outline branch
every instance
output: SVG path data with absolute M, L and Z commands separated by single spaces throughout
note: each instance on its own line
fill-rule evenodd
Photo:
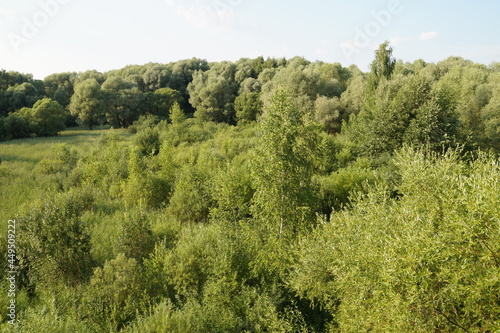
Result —
M 453 325 L 458 327 L 462 329 L 462 330 L 466 332 L 471 333 L 471 331 L 470 331 L 464 327 L 457 323 L 452 320 L 441 311 L 439 309 L 435 308 L 436 313 L 437 312 L 444 317 L 447 321 Z

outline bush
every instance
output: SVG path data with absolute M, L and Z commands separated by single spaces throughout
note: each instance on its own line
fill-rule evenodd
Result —
M 83 316 L 91 319 L 100 326 L 102 331 L 107 331 L 114 332 L 125 326 L 129 322 L 134 319 L 138 310 L 147 308 L 147 299 L 144 292 L 143 283 L 141 279 L 141 270 L 136 260 L 132 258 L 128 258 L 123 254 L 119 254 L 116 258 L 107 262 L 103 268 L 96 268 L 90 282 L 89 288 L 83 300 L 82 311 Z
M 8 138 L 6 139 L 17 139 L 22 138 L 29 137 L 31 133 L 29 124 L 27 120 L 21 116 L 15 113 L 12 113 L 4 119 L 4 124 Z
M 398 190 L 401 195 L 397 200 L 391 198 L 389 189 L 375 186 L 351 210 L 333 215 L 332 222 L 319 227 L 297 250 L 298 261 L 292 275 L 291 284 L 298 294 L 327 309 L 337 320 L 342 331 L 426 332 L 433 331 L 447 331 L 493 332 L 500 329 L 500 307 L 497 296 L 500 292 L 500 266 L 497 254 L 500 250 L 500 233 L 498 227 L 500 216 L 500 198 L 499 191 L 500 169 L 498 161 L 484 156 L 469 165 L 459 160 L 456 155 L 451 153 L 444 157 L 427 156 L 421 152 L 404 151 L 395 158 L 401 180 Z
M 61 131 L 66 128 L 65 122 L 67 114 L 64 109 L 59 103 L 48 98 L 43 98 L 35 103 L 31 109 L 27 108 L 20 110 L 21 116 L 27 119 L 33 132 L 39 136 L 52 136 L 56 135 Z
M 39 202 L 33 205 L 23 214 L 16 219 L 20 228 L 19 235 L 19 266 L 28 279 L 24 283 L 30 286 L 34 286 L 40 283 L 49 285 L 60 282 L 73 283 L 85 281 L 91 271 L 92 263 L 90 252 L 90 237 L 80 218 L 82 213 L 92 208 L 94 199 L 92 192 L 79 190 L 58 195 Z
M 135 135 L 135 139 L 134 137 L 134 142 L 138 148 L 142 155 L 148 156 L 151 155 L 156 155 L 159 153 L 161 145 L 159 132 L 157 130 L 150 128 L 146 128 Z

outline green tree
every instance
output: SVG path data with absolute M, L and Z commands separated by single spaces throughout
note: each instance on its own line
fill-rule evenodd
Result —
M 172 125 L 175 126 L 181 126 L 187 118 L 183 111 L 181 109 L 179 103 L 174 103 L 170 109 L 169 117 Z
M 70 103 L 70 99 L 74 92 L 74 83 L 77 77 L 77 73 L 72 72 L 63 73 L 53 74 L 48 76 L 44 78 L 45 95 L 50 98 L 59 102 L 62 106 L 66 108 Z
M 235 104 L 236 116 L 238 123 L 244 123 L 254 121 L 256 120 L 258 116 L 262 111 L 263 106 L 262 102 L 260 98 L 260 94 L 255 92 L 241 93 L 235 100 Z
M 285 88 L 289 91 L 291 96 L 300 107 L 308 111 L 313 109 L 314 100 L 318 94 L 319 73 L 310 67 L 309 68 L 310 62 L 301 57 L 296 57 L 289 60 L 289 61 L 285 67 L 278 68 L 274 76 L 262 85 L 262 99 L 265 107 L 269 107 L 272 102 L 275 93 L 281 89 Z M 262 73 L 264 76 L 265 72 Z
M 380 45 L 378 50 L 375 51 L 375 57 L 374 61 L 370 65 L 371 72 L 368 78 L 368 82 L 371 87 L 376 88 L 382 78 L 386 79 L 390 78 L 394 70 L 396 64 L 396 60 L 392 57 L 393 48 L 389 46 L 389 42 L 387 41 Z
M 141 280 L 140 267 L 136 260 L 132 258 L 128 258 L 123 254 L 119 254 L 116 258 L 107 262 L 103 268 L 99 267 L 95 269 L 89 285 L 88 290 L 83 300 L 82 311 L 82 316 L 92 318 L 94 322 L 98 323 L 101 329 L 104 331 L 114 332 L 119 330 L 136 317 L 137 311 L 146 307 L 144 288 Z
M 332 222 L 321 225 L 297 250 L 298 261 L 292 272 L 291 284 L 298 294 L 314 302 L 331 313 L 337 321 L 339 331 L 356 332 L 366 331 L 385 332 L 470 332 L 493 331 L 500 329 L 499 303 L 495 300 L 500 291 L 499 230 L 496 226 L 499 214 L 498 175 L 500 170 L 496 159 L 484 155 L 472 162 L 462 162 L 454 152 L 443 156 L 406 149 L 396 154 L 395 163 L 400 181 L 397 188 L 401 196 L 392 200 L 387 187 L 381 183 L 371 187 L 367 195 L 359 196 L 353 209 L 332 215 Z
M 307 222 L 314 209 L 313 193 L 311 183 L 311 178 L 315 169 L 316 155 L 319 146 L 318 127 L 309 119 L 309 115 L 302 110 L 298 109 L 286 91 L 278 91 L 273 98 L 271 106 L 265 111 L 261 119 L 260 130 L 260 141 L 257 147 L 255 165 L 252 171 L 256 189 L 253 201 L 252 212 L 259 220 L 268 225 L 270 232 L 280 236 L 284 234 L 291 235 L 301 229 L 301 223 Z
M 145 93 L 143 98 L 138 107 L 138 110 L 141 115 L 145 115 L 149 114 L 157 116 L 163 119 L 167 119 L 169 114 L 170 110 L 175 103 L 181 104 L 183 101 L 182 97 L 179 91 L 169 88 L 160 88 L 153 92 L 149 92 Z
M 238 85 L 235 79 L 236 67 L 233 63 L 227 62 L 222 62 L 214 65 L 207 72 L 198 71 L 193 74 L 193 81 L 189 84 L 188 89 L 190 96 L 189 100 L 192 106 L 196 108 L 195 116 L 201 119 L 218 122 L 234 123 L 235 119 L 234 101 L 238 91 Z
M 5 95 L 8 101 L 8 107 L 6 111 L 13 112 L 22 108 L 27 107 L 31 108 L 39 99 L 43 97 L 43 91 L 41 94 L 32 83 L 28 82 L 23 83 L 15 86 L 11 86 L 5 91 Z
M 316 99 L 314 108 L 315 110 L 315 117 L 319 124 L 324 128 L 327 133 L 332 134 L 339 133 L 341 128 L 342 122 L 346 117 L 345 112 L 340 101 L 338 97 L 329 98 L 325 96 L 320 96 Z
M 96 79 L 90 78 L 75 85 L 75 92 L 71 99 L 69 109 L 72 115 L 78 117 L 79 121 L 90 129 L 102 119 L 104 112 L 103 94 L 100 85 Z
M 86 211 L 92 208 L 94 199 L 89 191 L 76 190 L 66 193 L 35 203 L 23 214 L 17 219 L 20 227 L 19 248 L 19 267 L 28 278 L 25 282 L 27 286 L 34 286 L 41 284 L 48 286 L 57 286 L 60 282 L 67 283 L 73 283 L 86 280 L 91 272 L 92 262 L 90 254 L 90 239 L 80 216 Z
M 104 94 L 106 109 L 106 116 L 109 124 L 114 127 L 129 127 L 138 117 L 137 108 L 140 102 L 142 95 L 137 86 L 137 84 L 126 81 L 120 77 L 116 76 L 111 76 L 102 85 L 102 91 Z
M 2 127 L 3 125 L 2 131 L 3 137 L 0 137 L 0 141 L 4 140 L 8 140 L 29 137 L 31 130 L 28 121 L 18 113 L 12 113 L 5 117 L 1 117 L 2 121 Z
M 62 130 L 66 128 L 65 123 L 66 117 L 67 115 L 64 109 L 59 103 L 48 98 L 43 98 L 35 103 L 32 109 L 26 108 L 19 111 L 21 116 L 27 119 L 33 132 L 40 136 L 53 136 L 58 134 Z

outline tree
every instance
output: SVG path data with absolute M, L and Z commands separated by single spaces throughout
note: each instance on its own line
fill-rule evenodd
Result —
M 31 133 L 30 127 L 28 121 L 18 113 L 12 113 L 5 117 L 0 117 L 0 141 L 22 138 L 28 137 Z
M 368 78 L 368 83 L 371 88 L 374 89 L 377 87 L 381 79 L 385 79 L 388 80 L 392 74 L 396 64 L 396 60 L 392 57 L 393 48 L 389 46 L 389 42 L 387 41 L 380 45 L 378 50 L 375 51 L 375 58 L 370 66 L 371 70 L 370 74 Z
M 93 125 L 97 124 L 104 114 L 103 94 L 100 85 L 95 78 L 91 78 L 77 84 L 75 87 L 75 92 L 71 99 L 69 107 L 71 114 L 78 117 L 79 121 L 90 129 L 92 129 Z
M 146 307 L 145 295 L 140 273 L 140 267 L 136 260 L 132 258 L 127 258 L 123 253 L 119 253 L 116 258 L 106 262 L 103 268 L 99 267 L 95 269 L 87 292 L 83 300 L 82 312 L 87 317 L 91 318 L 100 325 L 102 331 L 119 331 L 124 325 L 135 317 L 138 309 Z
M 174 103 L 170 109 L 169 117 L 172 125 L 175 127 L 176 126 L 181 126 L 187 118 L 183 111 L 181 109 L 179 103 Z
M 86 210 L 92 209 L 94 198 L 88 191 L 76 190 L 50 197 L 33 205 L 23 214 L 19 218 L 19 224 L 22 231 L 19 239 L 20 247 L 20 267 L 30 280 L 26 283 L 33 286 L 39 283 L 55 286 L 60 282 L 67 282 L 72 283 L 80 281 L 85 281 L 91 272 L 92 261 L 90 251 L 90 237 L 80 217 Z
M 5 92 L 8 99 L 8 111 L 13 112 L 22 108 L 27 107 L 31 108 L 37 100 L 43 97 L 33 84 L 28 82 L 25 82 L 19 85 L 9 87 Z
M 319 96 L 315 102 L 315 118 L 323 127 L 327 133 L 332 134 L 339 133 L 341 128 L 342 120 L 346 119 L 345 110 L 344 110 L 338 97 L 329 98 L 325 96 Z
M 276 92 L 284 88 L 290 92 L 291 96 L 300 107 L 309 111 L 313 109 L 314 100 L 318 94 L 318 90 L 319 74 L 310 67 L 309 68 L 310 62 L 303 58 L 299 57 L 295 57 L 288 62 L 286 66 L 278 69 L 276 73 L 272 78 L 262 85 L 262 99 L 265 107 L 269 106 Z M 263 76 L 266 72 L 262 72 Z
M 261 119 L 260 130 L 261 134 L 260 141 L 257 147 L 255 164 L 252 173 L 255 182 L 256 190 L 253 200 L 252 212 L 259 220 L 268 225 L 270 232 L 281 237 L 284 234 L 292 235 L 302 228 L 301 223 L 307 222 L 314 205 L 311 182 L 311 178 L 315 168 L 315 161 L 319 143 L 317 132 L 318 128 L 310 119 L 308 114 L 294 105 L 291 98 L 285 90 L 277 92 L 271 100 L 272 104 L 264 113 Z
M 148 92 L 144 94 L 144 98 L 141 102 L 138 107 L 139 112 L 141 115 L 145 115 L 149 114 L 157 116 L 163 119 L 167 119 L 169 114 L 170 109 L 172 108 L 175 103 L 181 104 L 183 101 L 182 97 L 179 91 L 169 88 L 160 88 L 153 92 Z
M 67 114 L 64 109 L 59 103 L 48 98 L 43 98 L 35 103 L 34 108 L 24 108 L 19 111 L 19 115 L 25 118 L 29 123 L 32 131 L 39 136 L 53 136 L 58 134 L 62 130 L 66 129 L 65 122 Z
M 260 98 L 260 94 L 255 92 L 241 93 L 235 100 L 235 104 L 236 116 L 238 123 L 243 123 L 252 121 L 256 121 L 258 115 L 262 112 L 263 105 Z
M 216 63 L 210 70 L 204 72 L 198 71 L 193 74 L 193 81 L 189 84 L 188 89 L 190 96 L 189 100 L 192 105 L 196 109 L 195 116 L 201 119 L 217 122 L 221 122 L 234 123 L 235 118 L 234 101 L 236 97 L 238 89 L 238 85 L 235 80 L 236 67 L 233 63 L 227 62 Z
M 497 301 L 500 290 L 500 231 L 497 226 L 500 215 L 500 196 L 498 192 L 500 171 L 498 160 L 484 155 L 474 161 L 462 162 L 457 154 L 448 152 L 445 156 L 406 149 L 397 153 L 394 162 L 399 180 L 397 187 L 401 196 L 396 200 L 390 197 L 386 185 L 379 183 L 368 188 L 368 194 L 360 196 L 352 209 L 332 215 L 332 220 L 311 233 L 297 250 L 297 263 L 291 270 L 290 284 L 301 297 L 308 299 L 329 312 L 339 325 L 338 330 L 344 332 L 485 332 L 499 330 L 500 305 Z
M 71 72 L 63 73 L 49 75 L 44 79 L 45 95 L 50 98 L 59 102 L 63 107 L 67 107 L 74 92 L 74 83 L 77 77 L 77 73 Z
M 102 85 L 102 90 L 104 94 L 106 109 L 106 114 L 108 122 L 114 127 L 129 127 L 138 117 L 137 107 L 139 105 L 142 94 L 135 83 L 128 82 L 117 76 L 113 76 L 108 78 Z

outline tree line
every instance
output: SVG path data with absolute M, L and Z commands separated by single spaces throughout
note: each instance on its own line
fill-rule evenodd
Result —
M 167 120 L 171 107 L 177 102 L 185 114 L 202 120 L 234 124 L 255 121 L 268 103 L 273 90 L 279 86 L 285 86 L 300 102 L 300 106 L 314 113 L 316 119 L 329 134 L 339 133 L 344 124 L 350 124 L 343 131 L 351 133 L 354 140 L 368 140 L 361 145 L 366 151 L 387 150 L 405 143 L 426 142 L 439 145 L 445 141 L 458 140 L 469 145 L 494 147 L 499 144 L 498 123 L 498 63 L 487 67 L 454 56 L 436 64 L 418 60 L 413 63 L 403 63 L 392 58 L 392 48 L 386 43 L 381 46 L 368 74 L 361 71 L 355 66 L 343 67 L 337 63 L 311 62 L 299 57 L 288 59 L 241 59 L 236 62 L 211 63 L 197 58 L 166 64 L 135 65 L 104 73 L 94 72 L 53 74 L 42 80 L 33 80 L 32 76 L 13 72 L 0 71 L 0 120 L 3 130 L 2 140 L 37 135 L 55 135 L 67 126 L 79 124 L 91 129 L 95 125 L 107 124 L 114 128 L 130 126 L 142 116 L 151 116 Z

